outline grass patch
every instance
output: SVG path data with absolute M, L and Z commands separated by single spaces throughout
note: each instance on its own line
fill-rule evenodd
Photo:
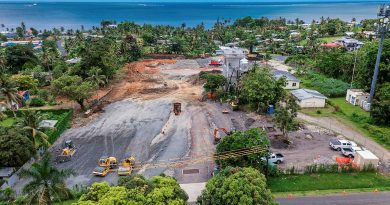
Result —
M 325 173 L 323 174 L 297 175 L 286 175 L 278 177 L 273 177 L 268 179 L 268 186 L 272 192 L 302 192 L 306 191 L 327 190 L 333 190 L 356 189 L 374 189 L 376 188 L 381 189 L 386 188 L 386 189 L 390 188 L 390 177 L 375 173 Z
M 338 189 L 322 190 L 304 191 L 284 192 L 273 192 L 271 193 L 275 196 L 274 197 L 282 198 L 286 198 L 292 195 L 295 196 L 322 196 L 327 195 L 344 194 L 344 191 L 346 194 L 351 193 L 371 192 L 373 192 L 376 190 L 379 192 L 386 191 L 390 191 L 390 187 L 383 187 L 379 188 L 370 188 L 350 189 L 341 189 L 343 190 Z
M 16 119 L 14 118 L 6 118 L 5 120 L 1 121 L 0 122 L 0 126 L 6 127 L 10 127 L 16 123 Z
M 343 37 L 341 36 L 331 36 L 327 37 L 322 37 L 317 39 L 320 41 L 326 43 L 330 43 L 335 41 Z

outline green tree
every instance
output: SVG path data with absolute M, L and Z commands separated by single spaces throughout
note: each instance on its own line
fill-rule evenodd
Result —
M 260 158 L 266 156 L 268 152 L 268 148 L 270 144 L 267 134 L 263 131 L 257 128 L 253 128 L 246 131 L 240 131 L 234 132 L 230 135 L 224 137 L 216 147 L 216 153 L 219 154 L 229 151 L 238 150 L 242 149 L 249 148 L 257 146 L 264 151 L 258 153 L 240 157 L 238 158 L 231 158 L 224 160 L 217 161 L 222 167 L 231 166 L 240 166 L 240 167 L 261 165 Z
M 18 120 L 18 126 L 25 130 L 29 133 L 31 141 L 33 142 L 36 148 L 37 148 L 42 145 L 46 146 L 50 145 L 49 141 L 48 140 L 48 136 L 43 132 L 39 130 L 39 123 L 47 117 L 43 115 L 40 111 L 30 110 L 23 110 L 25 111 L 21 112 L 21 116 Z
M 376 56 L 378 51 L 378 42 L 367 42 L 358 52 L 359 59 L 356 68 L 355 76 L 356 82 L 355 80 L 357 86 L 363 89 L 369 89 L 371 84 L 373 74 L 376 60 Z M 386 39 L 384 42 L 380 65 L 379 68 L 378 80 L 378 84 L 382 84 L 386 82 L 389 82 L 390 76 L 390 39 Z
M 203 190 L 201 195 L 197 198 L 197 203 L 201 205 L 227 204 L 232 205 L 251 205 L 255 204 L 262 205 L 266 205 L 277 204 L 274 199 L 269 189 L 267 189 L 266 178 L 257 170 L 253 168 L 236 168 L 228 167 L 207 182 L 205 190 Z
M 373 102 L 371 110 L 371 116 L 376 124 L 380 124 L 388 126 L 390 126 L 390 81 L 379 86 L 378 90 L 375 96 L 376 96 Z
M 206 91 L 209 92 L 214 92 L 220 87 L 226 84 L 226 79 L 225 77 L 221 75 L 211 74 L 203 72 L 201 73 L 200 73 L 199 77 L 206 80 L 207 81 L 205 85 L 203 86 Z
M 13 110 L 13 103 L 20 103 L 22 98 L 18 93 L 18 89 L 13 81 L 11 81 L 7 75 L 0 74 L 0 97 L 5 99 L 7 106 Z M 15 114 L 14 112 L 14 115 L 16 118 Z
M 17 167 L 21 166 L 31 158 L 35 153 L 35 148 L 31 140 L 28 139 L 28 138 L 22 130 L 15 128 L 5 128 L 0 126 L 0 167 Z
M 55 92 L 61 95 L 65 96 L 69 99 L 77 102 L 81 107 L 81 109 L 85 109 L 84 102 L 87 99 L 92 96 L 92 92 L 95 88 L 95 86 L 90 82 L 85 82 L 82 78 L 78 76 L 74 76 L 64 75 L 57 79 L 52 82 L 52 85 Z
M 278 128 L 282 131 L 284 136 L 287 137 L 287 133 L 292 130 L 296 128 L 296 124 L 295 119 L 297 115 L 298 105 L 292 95 L 288 95 L 283 103 L 278 103 L 276 107 L 275 115 L 274 119 Z
M 240 86 L 241 88 L 239 96 L 240 100 L 245 103 L 249 103 L 250 106 L 257 109 L 257 112 L 265 111 L 269 105 L 274 105 L 282 99 L 284 91 L 282 86 L 285 84 L 285 80 L 282 78 L 276 81 L 268 68 L 259 68 L 256 64 L 251 71 L 244 75 L 240 81 Z
M 16 73 L 22 70 L 24 65 L 27 64 L 31 64 L 29 65 L 33 66 L 37 65 L 39 61 L 37 57 L 35 55 L 32 46 L 26 45 L 16 45 L 11 47 L 7 47 L 5 50 L 6 65 L 8 69 L 8 72 L 12 73 Z
M 87 193 L 83 194 L 80 198 L 78 205 L 96 204 L 101 205 L 113 205 L 117 204 L 134 205 L 144 205 L 142 204 L 151 205 L 158 204 L 162 205 L 166 204 L 185 205 L 188 197 L 184 191 L 180 187 L 176 180 L 172 177 L 162 176 L 155 176 L 150 179 L 146 179 L 140 175 L 135 175 L 121 178 L 120 177 L 118 186 L 114 187 L 110 187 L 107 182 L 95 183 L 89 188 Z
M 32 164 L 31 168 L 27 169 L 22 169 L 19 174 L 18 174 L 20 178 L 26 178 L 31 180 L 23 187 L 23 193 L 27 194 L 27 200 L 29 205 L 33 202 L 36 202 L 40 205 L 53 205 L 52 198 L 53 196 L 60 200 L 65 197 L 70 197 L 70 191 L 66 188 L 65 181 L 68 177 L 75 174 L 72 170 L 66 169 L 62 170 L 58 170 L 52 166 L 49 155 L 45 155 L 41 161 Z
M 97 86 L 101 86 L 106 84 L 106 76 L 101 74 L 102 72 L 100 68 L 96 67 L 92 67 L 91 70 L 88 71 L 88 77 L 85 79 L 91 82 L 95 85 Z
M 38 85 L 38 80 L 34 79 L 31 75 L 13 75 L 11 78 L 11 79 L 20 90 L 36 90 Z

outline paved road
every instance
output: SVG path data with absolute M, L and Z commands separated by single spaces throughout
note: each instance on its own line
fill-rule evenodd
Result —
M 280 198 L 276 200 L 282 205 L 386 205 L 390 204 L 390 192 L 373 193 L 369 193 L 361 193 L 351 194 L 344 196 L 339 195 L 329 196 L 318 196 L 308 197 L 286 198 Z
M 357 131 L 353 128 L 345 124 L 334 118 L 330 117 L 313 117 L 306 115 L 302 113 L 298 113 L 298 118 L 303 120 L 317 125 L 341 134 L 347 138 L 356 142 L 362 145 L 371 151 L 375 154 L 381 159 L 386 162 L 390 162 L 390 152 L 386 149 L 374 141 Z

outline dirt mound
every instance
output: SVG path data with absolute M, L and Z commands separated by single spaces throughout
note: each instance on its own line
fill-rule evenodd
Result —
M 198 74 L 194 74 L 196 75 L 192 75 L 186 78 L 188 79 L 185 81 L 193 85 L 201 85 L 207 82 L 206 81 L 205 79 L 200 79 Z

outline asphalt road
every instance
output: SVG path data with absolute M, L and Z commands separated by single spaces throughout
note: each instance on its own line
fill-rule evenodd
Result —
M 277 201 L 282 205 L 386 205 L 390 204 L 390 192 L 384 192 L 376 193 L 369 192 L 365 193 L 350 194 L 342 196 L 342 195 L 318 196 L 306 197 L 284 198 L 278 198 Z

